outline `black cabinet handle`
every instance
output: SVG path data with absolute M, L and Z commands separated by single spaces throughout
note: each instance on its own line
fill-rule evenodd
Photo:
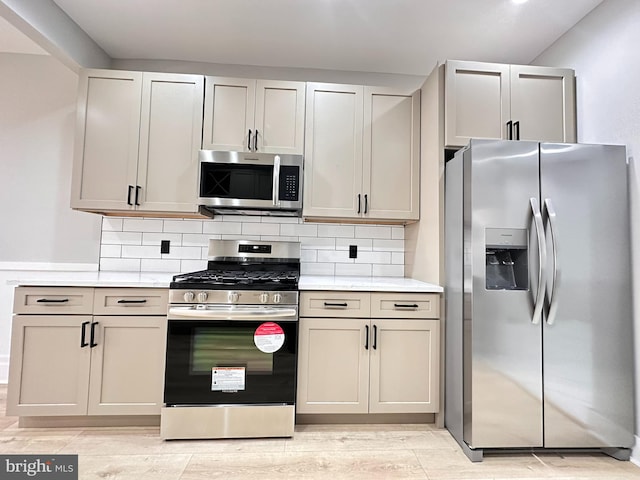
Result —
M 368 350 L 369 348 L 369 326 L 367 325 L 365 325 L 365 349 Z
M 512 140 L 513 138 L 513 122 L 510 120 L 506 123 L 507 127 L 507 140 Z
M 398 304 L 394 303 L 394 307 L 397 308 L 418 308 L 418 304 Z
M 127 204 L 131 206 L 132 205 L 134 205 L 131 202 L 131 194 L 134 186 L 130 185 L 128 187 L 127 202 Z
M 361 212 L 361 194 L 358 194 L 358 208 L 357 213 L 360 214 Z
M 513 125 L 514 129 L 515 140 L 520 140 L 520 125 L 519 121 L 515 121 Z
M 141 188 L 140 186 L 136 185 L 135 190 L 135 205 L 139 206 L 140 205 L 139 200 L 139 196 Z
M 368 212 L 368 195 L 366 194 L 364 194 L 365 205 L 364 210 L 364 214 L 367 214 Z
M 83 348 L 89 345 L 86 341 L 86 326 L 90 323 L 92 323 L 90 321 L 86 321 L 82 323 L 81 328 L 82 326 L 81 333 L 81 348 Z
M 90 342 L 90 347 L 92 348 L 97 346 L 97 344 L 95 341 L 95 330 L 96 324 L 97 326 L 99 322 L 95 322 L 91 323 Z
M 254 152 L 257 152 L 258 150 L 258 131 L 256 128 L 254 135 Z
M 248 131 L 248 139 L 247 148 L 250 152 L 251 150 L 251 137 L 252 131 L 250 128 Z
M 69 302 L 69 299 L 68 298 L 60 299 L 53 299 L 41 298 L 36 301 L 38 303 L 65 303 Z
M 125 299 L 121 299 L 116 303 L 121 304 L 140 304 L 145 303 L 148 301 L 146 299 L 132 300 Z
M 377 348 L 377 327 L 375 324 L 373 327 L 373 349 L 376 350 Z
M 338 307 L 345 308 L 349 305 L 346 302 L 342 303 L 336 303 L 324 302 L 324 306 L 327 307 Z

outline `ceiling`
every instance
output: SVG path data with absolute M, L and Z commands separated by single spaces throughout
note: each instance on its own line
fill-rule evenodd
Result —
M 419 75 L 427 75 L 438 60 L 456 59 L 528 64 L 603 0 L 531 0 L 519 5 L 510 0 L 108 0 L 54 0 L 56 4 L 114 59 L 178 60 L 221 64 L 305 68 Z M 5 38 L 0 33 L 0 52 Z

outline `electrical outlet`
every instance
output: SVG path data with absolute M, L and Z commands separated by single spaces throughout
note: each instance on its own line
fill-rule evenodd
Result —
M 168 240 L 161 240 L 161 246 L 160 250 L 161 254 L 166 254 L 170 253 L 170 241 Z
M 349 258 L 357 258 L 357 245 L 350 245 L 349 248 Z

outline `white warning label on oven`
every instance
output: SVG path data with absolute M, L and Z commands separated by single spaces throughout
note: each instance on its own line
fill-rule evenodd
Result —
M 214 367 L 212 370 L 212 380 L 211 391 L 223 391 L 234 392 L 242 390 L 245 390 L 245 367 Z
M 281 326 L 273 322 L 264 322 L 256 330 L 254 334 L 254 343 L 259 350 L 265 353 L 273 353 L 279 350 L 283 346 L 285 338 L 284 332 Z

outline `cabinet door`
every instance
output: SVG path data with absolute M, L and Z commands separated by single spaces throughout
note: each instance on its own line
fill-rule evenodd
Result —
M 87 393 L 89 381 L 90 355 L 90 347 L 81 345 L 83 327 L 86 333 L 85 340 L 89 342 L 89 327 L 92 317 L 77 315 L 14 315 L 12 327 L 11 354 L 7 403 L 7 415 L 28 416 L 85 415 L 87 411 Z
M 93 209 L 132 210 L 135 206 L 127 203 L 129 187 L 135 185 L 138 159 L 142 73 L 136 72 L 101 70 L 83 70 L 80 75 L 71 200 L 71 208 Z
M 252 146 L 254 150 L 262 153 L 303 154 L 304 138 L 305 86 L 304 82 L 258 80 L 256 85 L 255 122 L 254 126 L 257 139 L 252 141 Z
M 372 323 L 372 335 L 370 361 L 370 413 L 434 413 L 438 411 L 439 403 L 439 320 L 420 320 L 374 319 Z
M 369 323 L 369 319 L 325 318 L 301 318 L 300 323 L 298 363 L 298 381 L 296 405 L 296 413 L 368 413 L 369 382 L 368 378 L 369 366 L 369 350 L 365 348 L 368 340 L 366 336 Z
M 511 117 L 514 122 L 518 122 L 519 140 L 528 140 L 552 142 L 576 142 L 575 101 L 575 83 L 573 70 L 544 67 L 511 65 Z
M 460 61 L 447 61 L 445 67 L 445 146 L 465 146 L 471 138 L 496 139 L 507 139 L 507 122 L 511 119 L 510 104 L 510 65 Z
M 184 212 L 191 213 L 197 211 L 198 153 L 201 145 L 204 76 L 192 75 L 162 74 L 145 73 L 143 77 L 141 135 L 137 185 L 141 187 L 136 197 L 140 206 L 137 209 L 148 211 Z
M 159 414 L 163 397 L 163 385 L 166 326 L 166 316 L 96 316 L 92 318 L 97 324 L 95 342 L 97 346 L 92 349 L 88 414 L 93 415 L 130 415 Z
M 397 219 L 416 220 L 419 216 L 419 168 L 420 146 L 420 91 L 405 93 L 382 88 L 364 87 L 363 186 L 364 206 L 363 212 L 365 217 L 373 219 Z
M 308 83 L 306 98 L 306 121 L 304 191 L 303 216 L 311 216 L 348 218 L 360 218 L 364 207 L 362 193 L 362 167 L 363 87 L 359 86 Z
M 253 140 L 256 80 L 218 77 L 205 77 L 204 123 L 202 149 L 249 152 L 253 146 Z

